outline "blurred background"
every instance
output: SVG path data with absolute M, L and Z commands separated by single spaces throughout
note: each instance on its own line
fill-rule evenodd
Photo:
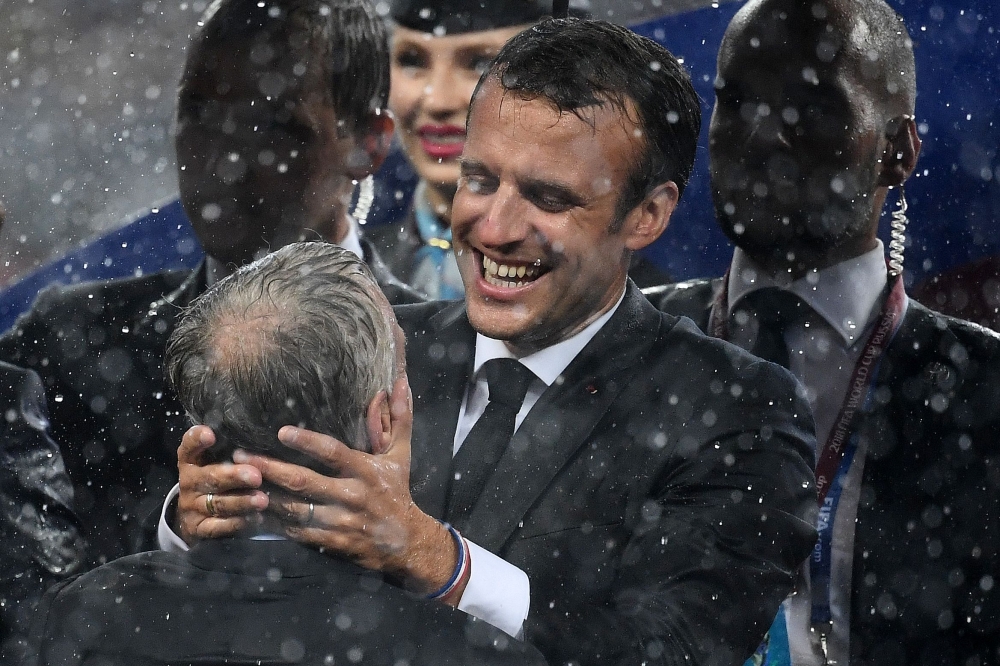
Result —
M 177 187 L 171 134 L 176 86 L 190 33 L 207 4 L 206 0 L 0 0 L 4 21 L 0 27 L 0 197 L 8 214 L 0 239 L 0 287 L 27 276 L 29 280 L 0 299 L 0 327 L 6 327 L 20 307 L 28 305 L 38 287 L 54 279 L 65 282 L 154 270 L 171 265 L 193 265 L 200 253 L 174 200 Z M 995 0 L 888 0 L 904 17 L 915 42 L 918 78 L 917 119 L 924 144 L 918 170 L 907 188 L 911 221 L 906 266 L 909 285 L 1000 252 L 1000 159 L 1000 25 Z M 702 98 L 706 129 L 713 99 L 716 51 L 725 27 L 741 3 L 698 0 L 590 0 L 595 16 L 627 25 L 665 45 L 684 61 Z M 714 225 L 707 185 L 707 156 L 704 131 L 695 174 L 668 232 L 646 255 L 677 279 L 714 275 L 722 272 L 732 251 Z M 376 203 L 369 224 L 378 224 L 406 207 L 415 177 L 398 151 L 378 175 Z

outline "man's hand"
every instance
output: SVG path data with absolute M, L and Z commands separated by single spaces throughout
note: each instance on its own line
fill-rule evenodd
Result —
M 185 433 L 178 451 L 178 464 L 180 493 L 175 527 L 188 546 L 201 539 L 229 536 L 259 521 L 261 512 L 268 506 L 268 496 L 259 490 L 262 482 L 260 471 L 252 465 L 224 463 L 204 465 L 204 452 L 215 443 L 215 436 L 208 426 L 199 425 L 191 428 Z M 211 492 L 211 504 L 208 497 Z
M 452 537 L 442 524 L 421 511 L 411 499 L 409 484 L 412 408 L 408 383 L 404 374 L 395 383 L 390 401 L 390 432 L 380 446 L 376 441 L 372 454 L 354 450 L 332 437 L 290 426 L 283 427 L 277 435 L 285 445 L 308 455 L 328 468 L 334 476 L 326 476 L 313 470 L 261 456 L 239 452 L 233 460 L 257 466 L 266 481 L 285 490 L 288 495 L 271 492 L 270 510 L 281 516 L 290 537 L 340 555 L 367 569 L 381 571 L 400 580 L 408 588 L 424 593 L 440 589 L 450 578 L 458 560 L 458 549 Z M 461 597 L 461 589 L 448 598 L 456 603 Z

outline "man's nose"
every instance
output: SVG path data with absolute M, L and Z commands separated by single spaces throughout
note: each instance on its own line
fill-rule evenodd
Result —
M 740 113 L 749 124 L 748 142 L 757 144 L 765 147 L 778 146 L 788 149 L 792 147 L 789 136 L 791 129 L 784 119 L 781 111 L 773 109 L 766 104 L 757 104 L 752 109 L 743 108 Z
M 525 240 L 531 226 L 529 221 L 530 207 L 518 194 L 515 187 L 502 185 L 491 199 L 489 205 L 477 225 L 477 238 L 484 246 L 494 248 L 504 248 L 512 246 Z

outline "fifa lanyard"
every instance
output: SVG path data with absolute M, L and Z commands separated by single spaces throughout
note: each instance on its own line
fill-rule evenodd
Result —
M 827 639 L 832 630 L 831 591 L 831 570 L 833 529 L 845 478 L 855 456 L 859 437 L 854 428 L 858 413 L 870 407 L 874 391 L 874 383 L 883 354 L 899 329 L 906 306 L 906 299 L 902 276 L 890 277 L 889 293 L 875 325 L 865 344 L 851 376 L 846 396 L 820 455 L 815 476 L 819 507 L 817 522 L 818 541 L 810 558 L 810 577 L 812 589 L 811 623 L 813 630 L 818 631 L 825 663 L 830 663 L 827 656 Z M 729 275 L 727 271 L 720 291 L 713 304 L 710 314 L 709 329 L 714 337 L 728 340 L 728 291 Z

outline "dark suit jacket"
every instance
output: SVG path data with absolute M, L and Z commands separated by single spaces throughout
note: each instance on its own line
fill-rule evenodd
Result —
M 67 469 L 75 487 L 77 512 L 83 522 L 90 547 L 88 558 L 92 566 L 139 550 L 146 537 L 142 520 L 157 512 L 167 491 L 177 481 L 176 451 L 188 423 L 181 406 L 167 388 L 162 367 L 164 349 L 179 313 L 206 289 L 204 263 L 192 271 L 162 272 L 140 277 L 50 288 L 41 292 L 31 310 L 0 338 L 0 359 L 35 370 L 43 380 L 51 412 L 52 435 L 62 447 Z M 368 263 L 391 303 L 412 303 L 422 299 L 418 294 L 395 279 L 364 241 Z
M 27 662 L 38 666 L 107 665 L 135 666 L 177 664 L 367 664 L 372 666 L 417 665 L 508 666 L 545 664 L 536 650 L 450 607 L 416 598 L 351 564 L 336 560 L 294 542 L 229 539 L 200 542 L 185 556 L 156 551 L 123 558 L 53 587 L 40 606 L 31 632 L 36 657 Z
M 885 353 L 875 381 L 875 405 L 861 417 L 857 431 L 869 442 L 855 537 L 851 621 L 851 664 L 1000 664 L 1000 581 L 992 584 L 1000 569 L 1000 337 L 976 325 L 938 314 L 911 300 L 897 335 Z M 705 330 L 712 301 L 722 282 L 699 280 L 647 291 L 663 311 L 689 317 Z
M 412 282 L 416 267 L 414 263 L 415 255 L 424 244 L 420 237 L 412 205 L 404 218 L 394 223 L 364 228 L 365 238 L 373 244 L 391 272 L 408 283 Z M 636 253 L 632 258 L 629 269 L 629 277 L 640 287 L 650 287 L 671 281 L 669 275 L 659 268 L 652 262 Z
M 42 385 L 35 373 L 0 362 L 0 413 L 4 416 L 0 433 L 0 566 L 0 663 L 13 663 L 23 646 L 31 610 L 49 585 L 79 569 L 83 546 L 78 535 L 78 522 L 71 509 L 72 489 L 58 447 L 47 434 L 47 416 Z
M 632 284 L 618 311 L 531 410 L 505 452 L 463 528 L 465 536 L 524 570 L 531 581 L 531 609 L 525 633 L 552 664 L 740 664 L 758 644 L 814 540 L 815 494 L 812 485 L 813 425 L 806 406 L 797 396 L 791 375 L 732 346 L 706 337 L 688 322 L 657 312 Z M 414 405 L 411 487 L 416 503 L 433 516 L 443 516 L 459 408 L 473 368 L 475 337 L 461 302 L 397 307 L 397 316 L 408 338 L 407 360 Z

